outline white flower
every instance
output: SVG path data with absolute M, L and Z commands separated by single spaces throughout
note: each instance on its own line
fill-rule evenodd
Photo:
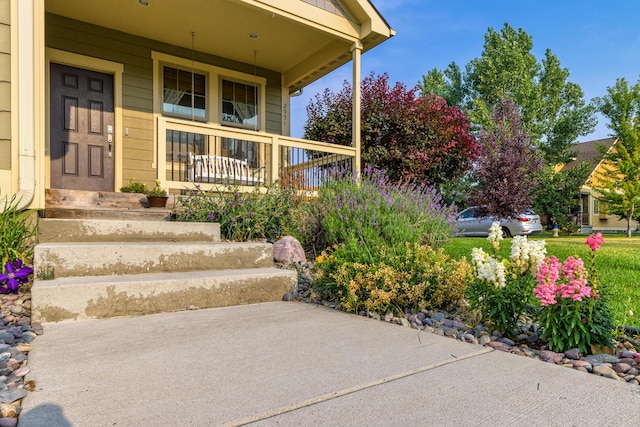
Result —
M 504 287 L 506 284 L 506 269 L 504 263 L 496 259 L 496 258 L 485 253 L 482 248 L 472 248 L 472 265 L 474 266 L 476 273 L 476 278 L 479 280 L 483 280 L 493 284 L 496 287 Z
M 506 269 L 504 263 L 505 262 L 496 262 L 494 267 L 495 271 L 495 278 L 494 282 L 493 282 L 496 287 L 504 288 L 506 285 Z
M 489 230 L 489 234 L 487 238 L 491 243 L 495 251 L 499 250 L 500 241 L 503 240 L 503 235 L 501 226 L 499 221 L 494 221 L 491 226 Z
M 526 236 L 515 236 L 512 241 L 510 260 L 514 271 L 521 275 L 529 272 L 535 276 L 546 254 L 546 243 L 544 240 L 536 241 L 529 241 Z

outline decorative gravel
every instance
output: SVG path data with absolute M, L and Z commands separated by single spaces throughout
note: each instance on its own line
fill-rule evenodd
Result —
M 0 295 L 0 427 L 9 427 L 17 425 L 20 412 L 22 399 L 31 391 L 35 390 L 35 385 L 32 381 L 24 380 L 29 371 L 27 364 L 27 357 L 31 347 L 31 343 L 37 336 L 42 334 L 42 327 L 38 322 L 31 323 L 31 297 L 30 292 L 22 292 L 16 295 Z

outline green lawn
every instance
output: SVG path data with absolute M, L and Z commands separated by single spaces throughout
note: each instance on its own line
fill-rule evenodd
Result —
M 596 263 L 599 283 L 606 285 L 610 296 L 610 306 L 614 313 L 616 325 L 640 327 L 640 237 L 635 237 L 628 238 L 621 235 L 605 235 L 605 242 L 597 253 Z M 587 235 L 563 236 L 555 239 L 550 235 L 542 235 L 531 238 L 547 240 L 547 254 L 557 256 L 561 261 L 571 255 L 578 255 L 587 263 L 589 259 L 590 248 L 585 244 Z M 486 251 L 490 251 L 490 244 L 486 238 L 465 238 L 461 237 L 451 239 L 444 248 L 446 253 L 457 259 L 463 256 L 470 260 L 471 247 L 481 247 Z M 510 238 L 502 241 L 500 255 L 508 258 L 510 250 Z

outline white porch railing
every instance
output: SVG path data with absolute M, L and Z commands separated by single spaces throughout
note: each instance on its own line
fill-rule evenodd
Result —
M 266 133 L 164 117 L 158 117 L 158 178 L 166 188 L 181 190 L 187 188 L 189 183 L 200 185 L 204 190 L 219 185 L 236 185 L 248 191 L 257 186 L 265 187 L 275 182 L 299 190 L 314 193 L 333 168 L 345 168 L 351 171 L 355 164 L 356 151 L 354 147 L 342 146 Z

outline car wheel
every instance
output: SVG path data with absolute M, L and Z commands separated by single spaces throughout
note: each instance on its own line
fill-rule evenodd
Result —
M 504 238 L 508 238 L 512 237 L 510 232 L 508 228 L 506 227 L 502 227 L 502 237 Z

